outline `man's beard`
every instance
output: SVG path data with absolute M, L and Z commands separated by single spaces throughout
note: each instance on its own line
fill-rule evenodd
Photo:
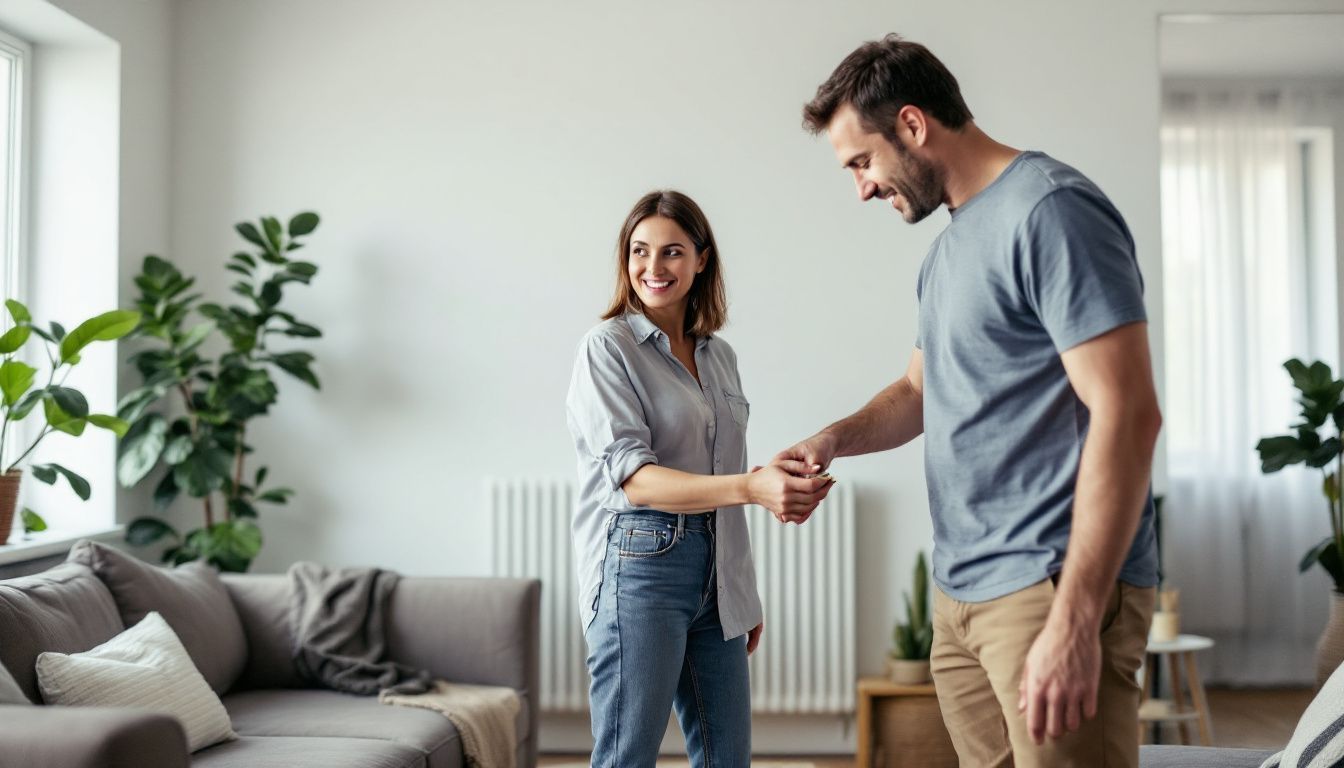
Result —
M 903 213 L 904 220 L 908 223 L 916 223 L 927 217 L 942 205 L 944 194 L 942 180 L 938 171 L 932 163 L 919 158 L 909 151 L 898 137 L 893 137 L 903 178 L 899 180 L 892 179 L 892 187 L 906 200 L 907 208 Z

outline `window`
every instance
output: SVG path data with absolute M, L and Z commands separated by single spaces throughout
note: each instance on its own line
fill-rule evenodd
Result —
M 19 39 L 0 30 L 0 290 L 5 298 L 20 298 L 22 294 L 24 239 L 25 186 L 27 126 L 26 119 L 31 47 Z

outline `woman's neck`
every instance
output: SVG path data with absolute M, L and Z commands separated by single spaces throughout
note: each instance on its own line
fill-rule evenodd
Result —
M 661 308 L 653 308 L 645 307 L 644 313 L 668 338 L 673 345 L 679 345 L 685 342 L 687 334 L 685 332 L 686 302 L 682 303 L 676 306 Z

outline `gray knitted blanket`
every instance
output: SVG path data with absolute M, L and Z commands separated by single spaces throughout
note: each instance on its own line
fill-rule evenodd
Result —
M 288 569 L 292 593 L 290 621 L 294 640 L 293 657 L 300 676 L 309 683 L 352 694 L 373 695 L 387 689 L 399 694 L 417 694 L 430 690 L 432 676 L 426 671 L 413 668 L 386 659 L 385 621 L 389 597 L 399 578 L 396 573 L 379 569 L 359 568 L 332 570 L 315 563 L 299 562 Z

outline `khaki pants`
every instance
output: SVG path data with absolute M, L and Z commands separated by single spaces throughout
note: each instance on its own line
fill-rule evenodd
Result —
M 1156 591 L 1119 582 L 1110 597 L 1101 625 L 1102 663 L 1097 716 L 1084 722 L 1078 730 L 1036 746 L 1028 735 L 1025 716 L 1018 713 L 1019 687 L 1025 657 L 1045 622 L 1055 595 L 1054 583 L 1047 579 L 1023 590 L 985 603 L 958 602 L 935 588 L 931 666 L 942 715 L 963 768 L 1013 767 L 1020 768 L 1052 767 L 1107 768 L 1136 768 L 1138 764 L 1138 708 L 1141 692 L 1135 676 L 1143 660 Z

